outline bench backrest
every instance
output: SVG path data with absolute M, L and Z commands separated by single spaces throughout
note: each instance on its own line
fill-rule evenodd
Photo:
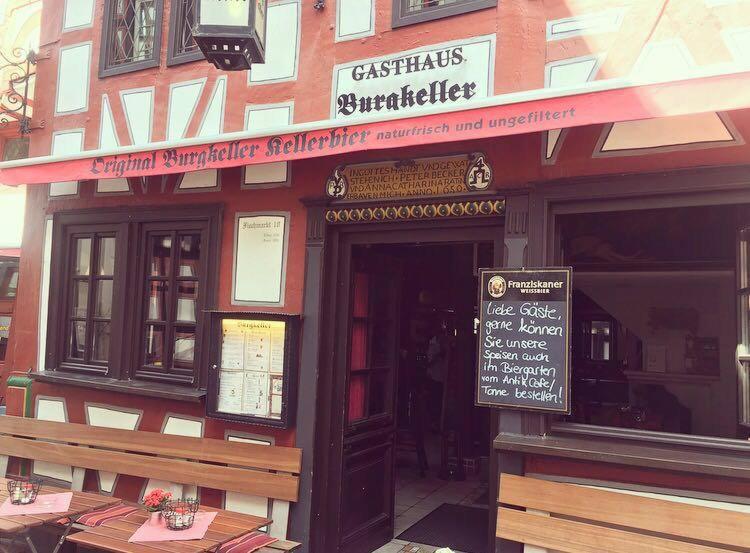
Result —
M 635 551 L 650 551 L 656 553 L 716 553 L 750 547 L 750 513 L 735 511 L 586 487 L 506 474 L 500 476 L 497 537 L 568 553 L 597 553 L 603 551 L 614 553 L 631 553 Z M 502 506 L 525 507 L 526 512 Z
M 0 455 L 37 460 L 139 477 L 156 479 L 288 501 L 297 501 L 301 463 L 301 450 L 296 448 L 263 445 L 206 438 L 184 437 L 151 432 L 112 429 L 81 424 L 42 421 L 35 419 L 4 416 L 0 418 Z M 57 443 L 41 440 L 53 440 Z

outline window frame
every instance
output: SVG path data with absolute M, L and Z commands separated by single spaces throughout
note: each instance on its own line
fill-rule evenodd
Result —
M 163 208 L 157 211 L 156 206 L 75 211 L 56 213 L 53 222 L 52 265 L 49 302 L 48 338 L 45 357 L 47 370 L 44 377 L 83 381 L 83 385 L 95 387 L 107 384 L 122 388 L 131 385 L 141 392 L 150 388 L 160 395 L 193 389 L 205 390 L 207 379 L 207 365 L 209 357 L 209 326 L 206 312 L 216 306 L 218 287 L 222 206 L 213 204 L 187 207 Z M 145 378 L 138 374 L 142 357 L 143 309 L 145 302 L 147 253 L 143 250 L 146 229 L 156 225 L 171 225 L 175 230 L 182 227 L 201 228 L 202 238 L 201 266 L 199 276 L 199 301 L 197 308 L 195 359 L 191 377 L 177 379 L 168 377 Z M 100 232 L 85 229 L 117 229 L 111 333 L 110 353 L 109 365 L 103 372 L 100 365 L 94 366 L 66 362 L 67 335 L 65 329 L 69 319 L 68 305 L 72 295 L 70 285 L 70 254 L 73 234 Z
M 432 7 L 420 12 L 411 14 L 403 14 L 403 8 L 404 0 L 393 0 L 392 7 L 392 28 L 397 28 L 420 23 L 473 12 L 494 7 L 498 5 L 498 0 L 457 0 L 456 3 L 445 6 L 440 6 Z
M 740 426 L 750 427 L 750 265 L 750 226 L 746 226 L 739 229 L 737 233 L 737 242 L 736 297 L 738 313 L 737 329 L 738 335 L 735 359 L 738 381 L 738 422 Z
M 184 4 L 185 0 L 171 0 L 169 30 L 168 36 L 167 57 L 166 65 L 169 67 L 201 60 L 205 57 L 199 48 L 192 52 L 187 52 L 177 53 L 177 43 L 182 32 L 182 26 L 185 22 L 184 9 Z
M 118 0 L 104 0 L 104 18 L 100 37 L 99 60 L 99 78 L 103 78 L 143 70 L 160 66 L 164 0 L 153 0 L 155 5 L 155 25 L 153 53 L 151 58 L 138 61 L 133 61 L 113 66 L 108 66 L 108 51 L 110 47 L 109 39 L 112 26 L 113 4 Z
M 0 272 L 0 301 L 8 301 L 12 302 L 16 300 L 17 296 L 20 267 L 19 258 L 4 257 L 0 257 L 0 262 L 6 267 L 11 267 L 15 266 L 15 270 L 11 272 L 5 271 Z M 13 275 L 15 275 L 15 279 L 16 285 L 14 289 L 10 285 L 13 280 Z M 12 295 L 9 293 L 12 289 L 14 292 Z

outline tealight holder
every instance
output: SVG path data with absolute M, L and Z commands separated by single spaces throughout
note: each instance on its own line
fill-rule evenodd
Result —
M 194 523 L 195 517 L 199 507 L 199 502 L 195 499 L 181 499 L 167 502 L 163 511 L 163 516 L 168 529 L 177 531 L 182 530 L 186 530 L 192 527 Z
M 7 483 L 7 489 L 9 493 L 11 503 L 14 505 L 25 505 L 33 503 L 37 498 L 41 485 L 41 480 L 33 478 L 26 478 L 20 479 L 9 480 Z

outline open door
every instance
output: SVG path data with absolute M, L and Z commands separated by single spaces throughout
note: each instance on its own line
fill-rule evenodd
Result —
M 341 432 L 342 464 L 340 499 L 340 552 L 345 553 L 370 553 L 392 539 L 394 527 L 394 455 L 396 426 L 395 407 L 397 366 L 399 358 L 399 303 L 401 283 L 401 269 L 398 259 L 370 248 L 354 246 L 352 252 L 348 317 L 343 317 L 348 329 L 338 335 L 349 337 L 346 357 L 345 414 Z

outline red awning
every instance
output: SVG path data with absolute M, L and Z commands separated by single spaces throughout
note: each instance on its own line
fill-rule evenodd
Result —
M 505 136 L 596 124 L 750 108 L 750 71 L 704 76 L 676 81 L 628 86 L 622 81 L 600 81 L 566 93 L 544 90 L 498 96 L 478 102 L 469 109 L 427 113 L 423 115 L 353 123 L 327 121 L 295 125 L 276 135 L 245 132 L 171 143 L 155 143 L 146 147 L 126 147 L 113 151 L 89 151 L 62 157 L 43 157 L 0 163 L 0 183 L 12 185 L 63 181 L 159 175 L 319 157 L 352 152 Z
M 21 249 L 19 248 L 0 248 L 0 257 L 12 257 L 19 258 L 21 253 Z

